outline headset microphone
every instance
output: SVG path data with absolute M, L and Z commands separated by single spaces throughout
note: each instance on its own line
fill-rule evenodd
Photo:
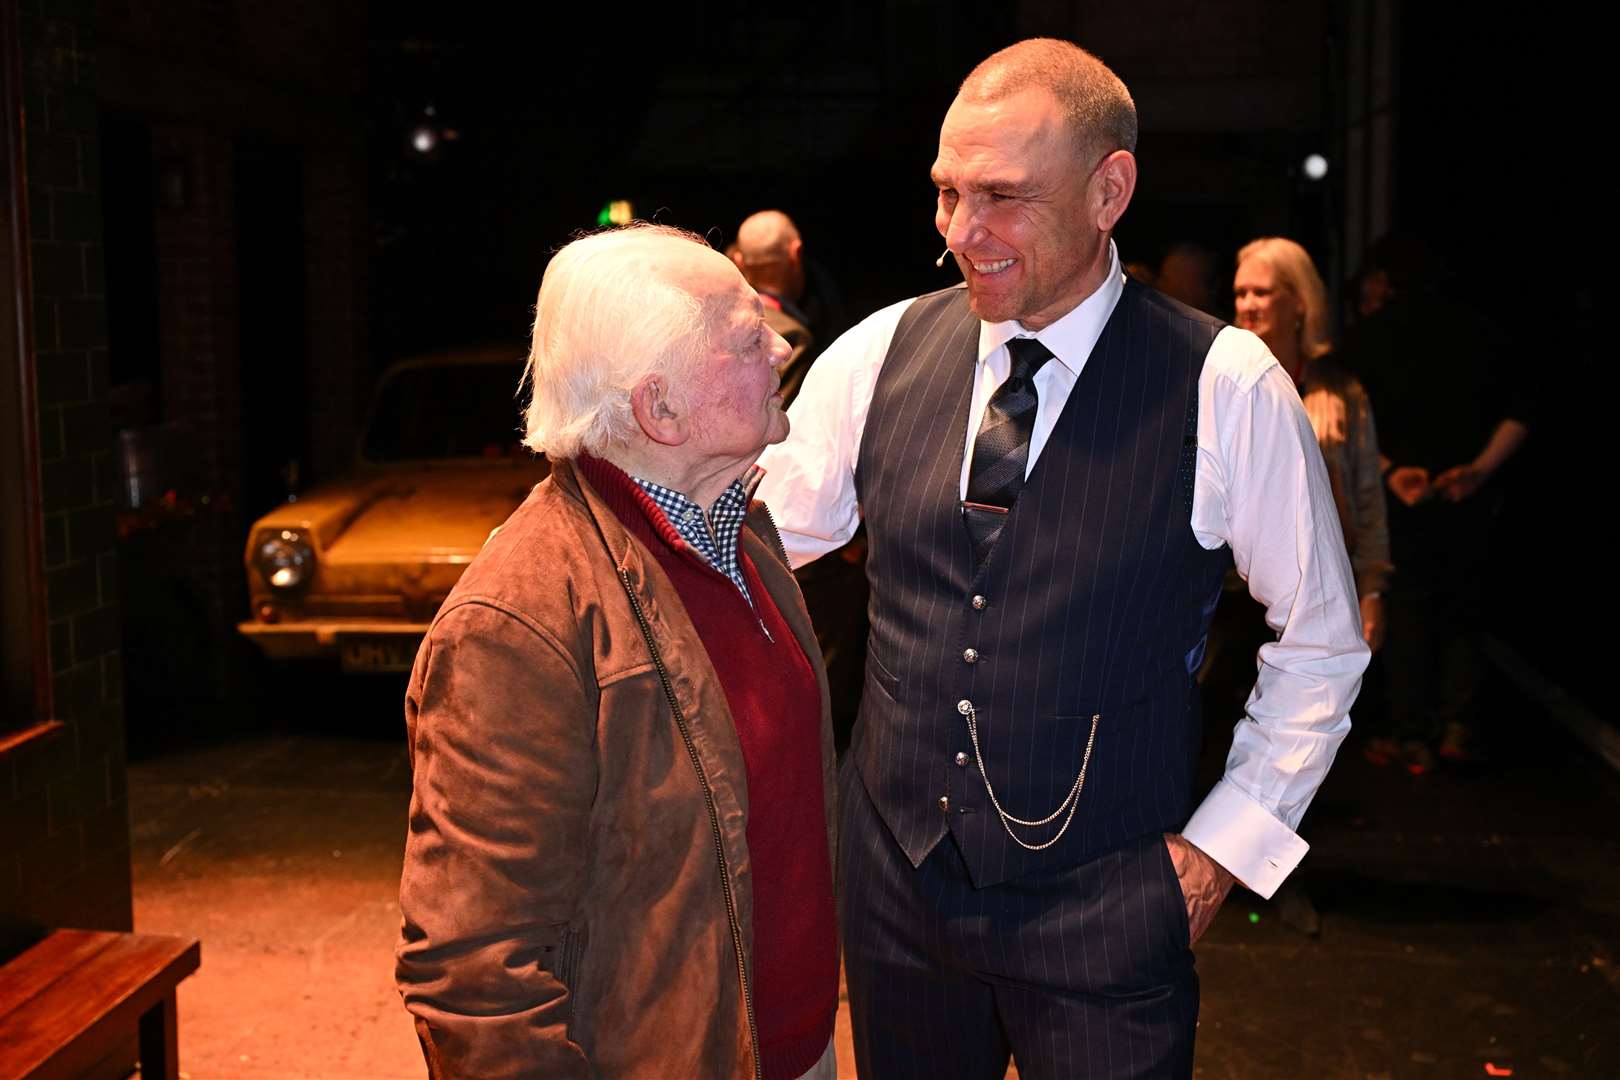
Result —
M 949 247 L 948 246 L 937 260 L 935 264 L 937 268 L 942 268 L 946 257 L 951 254 Z

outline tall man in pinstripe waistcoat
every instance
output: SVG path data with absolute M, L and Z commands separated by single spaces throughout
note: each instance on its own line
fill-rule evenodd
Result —
M 812 371 L 792 412 L 792 436 L 760 461 L 790 554 L 802 563 L 844 542 L 864 515 L 870 537 L 871 639 L 861 715 L 841 780 L 842 923 L 857 1056 L 863 1077 L 1000 1077 L 1011 1053 L 1024 1077 L 1190 1077 L 1199 992 L 1191 950 L 1236 879 L 1268 897 L 1307 849 L 1294 830 L 1349 727 L 1347 713 L 1367 658 L 1350 569 L 1318 447 L 1293 387 L 1262 342 L 1124 278 L 1111 236 L 1136 186 L 1136 113 L 1126 88 L 1101 61 L 1068 42 L 1037 38 L 995 53 L 969 75 L 944 120 L 935 164 L 936 223 L 966 283 L 879 311 L 833 344 Z M 1194 680 L 1227 559 L 1234 559 L 1280 638 L 1260 650 L 1258 683 L 1237 726 L 1224 777 L 1195 810 L 1191 788 L 1201 724 Z

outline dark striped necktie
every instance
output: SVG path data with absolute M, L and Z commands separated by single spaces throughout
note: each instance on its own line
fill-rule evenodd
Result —
M 964 518 L 974 549 L 976 564 L 981 564 L 996 540 L 1025 479 L 1031 436 L 1039 404 L 1033 377 L 1054 354 L 1034 338 L 1015 338 L 1006 343 L 1012 361 L 1010 374 L 991 396 L 973 446 L 967 490 L 963 506 Z

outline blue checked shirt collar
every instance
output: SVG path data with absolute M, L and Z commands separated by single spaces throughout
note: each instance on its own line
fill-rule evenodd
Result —
M 749 503 L 749 496 L 743 480 L 734 481 L 717 499 L 707 516 L 697 504 L 682 493 L 632 475 L 632 480 L 649 495 L 681 537 L 707 564 L 729 578 L 752 606 L 752 599 L 743 576 L 739 553 L 739 540 Z

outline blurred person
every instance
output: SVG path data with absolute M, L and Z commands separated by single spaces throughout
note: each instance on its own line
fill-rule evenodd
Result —
M 935 224 L 966 283 L 882 309 L 833 343 L 812 368 L 793 410 L 793 434 L 761 459 L 791 557 L 805 563 L 838 546 L 866 521 L 872 625 L 861 717 L 840 774 L 840 899 L 856 1057 L 865 1077 L 1001 1077 L 1010 1053 L 1024 1076 L 1191 1077 L 1199 992 L 1192 951 L 1237 878 L 1269 897 L 1307 848 L 1294 830 L 1335 754 L 1367 655 L 1351 574 L 1320 453 L 1293 386 L 1261 341 L 1126 278 L 1112 235 L 1136 188 L 1136 110 L 1124 85 L 1100 60 L 1069 42 L 1036 38 L 995 53 L 971 72 L 945 115 L 934 164 Z M 1191 778 L 1202 728 L 1194 682 L 1216 593 L 1234 556 L 1282 638 L 1265 649 L 1249 713 L 1236 726 L 1227 773 L 1195 811 Z
M 1388 597 L 1389 641 L 1385 651 L 1391 724 L 1407 740 L 1431 744 L 1441 757 L 1461 763 L 1476 755 L 1476 717 L 1485 668 L 1481 636 L 1486 613 L 1489 540 L 1501 507 L 1501 486 L 1492 482 L 1527 440 L 1533 420 L 1535 380 L 1511 365 L 1504 337 L 1483 314 L 1447 295 L 1443 262 L 1417 237 L 1393 233 L 1374 244 L 1365 270 L 1368 280 L 1382 280 L 1382 303 L 1347 333 L 1339 355 L 1378 403 L 1392 550 L 1401 578 Z
M 731 263 L 690 233 L 638 224 L 577 239 L 554 255 L 541 282 L 528 373 L 527 445 L 551 458 L 552 473 L 488 542 L 439 611 L 419 651 L 405 700 L 414 777 L 402 886 L 397 978 L 433 1077 L 832 1077 L 838 967 L 831 860 L 832 747 L 824 675 L 810 625 L 766 510 L 750 500 L 746 477 L 762 448 L 787 434 L 775 372 L 789 348 L 766 324 L 762 304 Z
M 803 243 L 798 228 L 789 216 L 778 210 L 763 210 L 750 215 L 738 228 L 733 259 L 746 280 L 755 289 L 764 305 L 767 323 L 790 344 L 791 355 L 781 374 L 783 404 L 791 404 L 814 357 L 814 335 L 809 326 L 809 318 L 798 305 L 804 294 L 806 283 Z
M 1239 251 L 1234 284 L 1235 324 L 1258 335 L 1294 382 L 1321 449 L 1355 579 L 1365 641 L 1374 653 L 1382 646 L 1385 630 L 1383 599 L 1392 571 L 1378 440 L 1372 405 L 1361 383 L 1333 362 L 1326 291 L 1310 256 L 1297 242 L 1277 236 L 1254 240 Z
M 828 674 L 836 748 L 841 753 L 847 747 L 858 709 L 865 664 L 868 589 L 865 574 L 865 535 L 861 533 L 828 557 L 797 569 L 796 575 L 814 624 Z M 805 314 L 796 305 L 806 289 L 806 267 L 802 238 L 793 220 L 780 210 L 763 210 L 747 217 L 739 227 L 733 258 L 744 276 L 759 293 L 768 322 L 793 348 L 780 376 L 784 408 L 792 403 L 819 350 Z
M 1206 314 L 1215 315 L 1219 309 L 1219 261 L 1215 253 L 1201 244 L 1186 242 L 1172 246 L 1162 260 L 1154 284 L 1156 288 L 1175 299 Z
M 1369 318 L 1383 307 L 1393 296 L 1393 290 L 1387 269 L 1374 267 L 1360 273 L 1355 280 L 1356 312 L 1360 319 Z

